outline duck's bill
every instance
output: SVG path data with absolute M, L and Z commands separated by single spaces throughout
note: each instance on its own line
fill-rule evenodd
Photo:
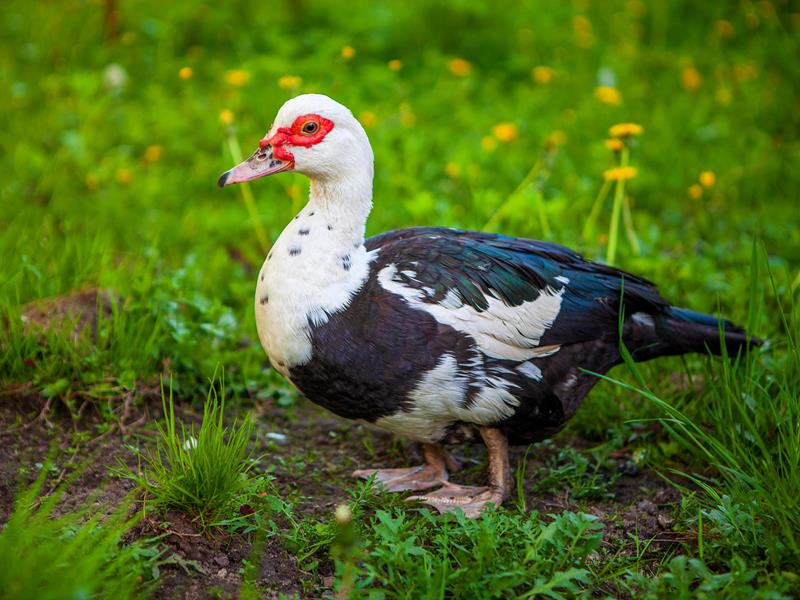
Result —
M 285 161 L 274 157 L 272 149 L 269 145 L 256 150 L 249 158 L 221 175 L 217 183 L 219 187 L 244 182 L 291 169 L 294 164 L 290 161 Z

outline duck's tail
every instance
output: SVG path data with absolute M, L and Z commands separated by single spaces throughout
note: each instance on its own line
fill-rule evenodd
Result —
M 728 354 L 733 356 L 763 343 L 760 338 L 748 335 L 745 329 L 728 320 L 678 307 L 671 307 L 662 313 L 657 315 L 634 313 L 631 319 L 631 327 L 627 329 L 626 344 L 631 333 L 632 353 L 636 360 L 647 360 L 651 358 L 689 353 L 708 353 L 721 355 L 723 346 Z

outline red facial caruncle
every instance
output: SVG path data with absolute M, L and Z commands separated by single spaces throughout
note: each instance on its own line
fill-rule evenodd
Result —
M 284 148 L 285 145 L 309 147 L 321 142 L 334 126 L 333 122 L 316 114 L 308 114 L 297 117 L 290 127 L 279 128 L 271 137 L 260 140 L 259 147 L 263 149 L 267 146 L 272 146 L 273 156 L 277 159 L 294 163 L 294 155 Z

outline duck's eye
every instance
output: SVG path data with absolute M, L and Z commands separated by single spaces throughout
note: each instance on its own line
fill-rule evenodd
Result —
M 311 135 L 317 132 L 319 128 L 319 124 L 314 121 L 307 121 L 302 127 L 302 133 L 307 135 Z

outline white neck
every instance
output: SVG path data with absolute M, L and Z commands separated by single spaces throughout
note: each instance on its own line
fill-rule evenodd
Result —
M 333 238 L 342 244 L 348 246 L 361 245 L 364 240 L 367 219 L 372 207 L 372 190 L 373 168 L 371 163 L 367 166 L 363 166 L 341 173 L 337 177 L 328 179 L 311 179 L 309 201 L 300 214 L 300 221 L 312 213 L 320 215 L 330 229 Z
M 256 317 L 260 339 L 275 367 L 286 375 L 292 366 L 306 363 L 311 357 L 310 326 L 324 324 L 330 315 L 345 309 L 367 278 L 372 257 L 364 246 L 365 225 L 372 205 L 372 161 L 366 168 L 348 170 L 341 177 L 312 179 L 309 202 L 287 226 L 276 241 L 260 272 L 256 295 Z

